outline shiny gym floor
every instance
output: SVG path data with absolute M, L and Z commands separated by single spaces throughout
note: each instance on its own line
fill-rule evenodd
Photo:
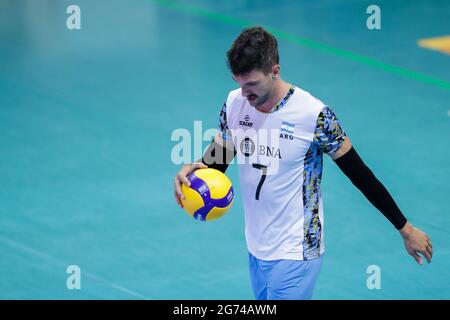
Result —
M 237 190 L 236 202 L 224 218 L 207 224 L 195 221 L 176 205 L 173 196 L 173 178 L 180 166 L 172 162 L 172 132 L 182 127 L 194 133 L 194 121 L 202 121 L 202 131 L 216 127 L 219 111 L 229 91 L 236 87 L 225 65 L 225 52 L 242 29 L 249 25 L 262 25 L 278 36 L 283 78 L 312 93 L 333 108 L 364 161 L 383 182 L 410 221 L 428 233 L 433 241 L 434 252 L 433 263 L 419 266 L 406 252 L 400 235 L 326 156 L 322 187 L 325 210 L 326 254 L 313 299 L 450 299 L 449 184 L 450 94 L 450 2 L 445 0 L 377 1 L 381 14 L 381 29 L 369 30 L 366 24 L 370 1 L 287 1 L 238 0 L 234 1 L 102 0 L 1 0 L 0 7 L 0 299 L 253 299 L 248 272 L 242 208 L 236 165 L 227 171 Z M 81 29 L 67 29 L 67 6 L 77 4 L 81 11 Z M 81 289 L 68 290 L 68 267 L 75 265 L 81 270 Z M 369 290 L 370 266 L 379 266 L 382 287 Z

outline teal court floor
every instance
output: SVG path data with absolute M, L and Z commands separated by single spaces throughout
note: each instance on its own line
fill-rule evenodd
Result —
M 431 236 L 435 252 L 432 264 L 420 266 L 405 252 L 400 234 L 351 184 L 329 157 L 324 160 L 323 191 L 327 252 L 313 299 L 450 299 L 449 184 L 450 92 L 450 54 L 418 46 L 418 40 L 449 35 L 450 1 L 376 1 L 381 10 L 381 30 L 369 30 L 366 26 L 368 1 L 286 1 L 245 0 L 241 1 L 89 0 L 1 0 L 0 9 L 0 299 L 253 299 L 249 280 L 242 208 L 236 165 L 226 171 L 238 192 L 233 208 L 222 219 L 209 223 L 197 223 L 175 204 L 173 197 L 173 178 L 180 166 L 171 161 L 173 131 L 181 127 L 193 132 L 194 121 L 202 121 L 203 130 L 216 127 L 219 111 L 228 92 L 236 87 L 225 65 L 225 52 L 244 26 L 260 24 L 278 36 L 283 78 L 312 93 L 333 108 L 363 159 L 390 191 L 407 218 Z M 75 3 L 81 10 L 81 30 L 68 30 L 66 8 Z M 81 270 L 81 290 L 68 290 L 66 268 L 76 264 Z M 373 264 L 381 268 L 381 289 L 369 290 L 367 268 Z

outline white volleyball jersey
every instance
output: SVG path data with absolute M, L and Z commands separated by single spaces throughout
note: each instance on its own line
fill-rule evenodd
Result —
M 324 251 L 324 217 L 320 185 L 322 172 L 323 152 L 333 154 L 345 140 L 345 133 L 332 110 L 307 92 L 292 85 L 285 97 L 273 108 L 271 113 L 263 113 L 250 105 L 239 89 L 231 91 L 220 113 L 219 122 L 219 129 L 224 140 L 232 141 L 237 152 L 234 162 L 238 164 L 245 219 L 245 232 L 248 251 L 259 259 L 268 260 L 284 259 L 309 260 L 319 257 Z

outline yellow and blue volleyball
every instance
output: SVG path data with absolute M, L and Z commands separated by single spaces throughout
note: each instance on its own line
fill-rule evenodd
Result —
M 205 168 L 203 169 L 198 169 L 189 174 L 187 177 L 190 182 L 190 187 L 189 187 L 182 183 L 182 191 L 185 197 L 186 198 L 181 200 L 185 211 L 195 219 L 202 221 L 209 221 L 217 219 L 223 216 L 231 207 L 234 199 L 234 192 L 231 181 L 225 174 L 218 170 L 210 168 Z

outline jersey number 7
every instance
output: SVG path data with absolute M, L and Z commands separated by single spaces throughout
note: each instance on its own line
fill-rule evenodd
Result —
M 258 200 L 259 200 L 260 191 L 264 182 L 266 178 L 267 170 L 267 166 L 266 166 L 259 164 L 254 163 L 252 166 L 254 168 L 262 170 L 262 175 L 257 187 L 255 195 L 255 199 Z

